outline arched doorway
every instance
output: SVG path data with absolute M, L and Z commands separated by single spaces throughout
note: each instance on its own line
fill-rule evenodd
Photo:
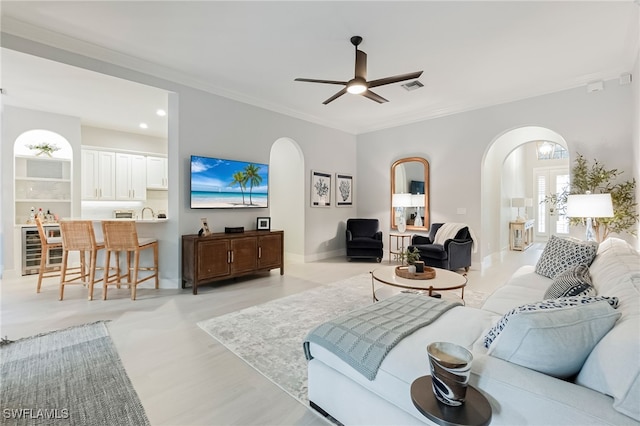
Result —
M 567 143 L 561 135 L 551 129 L 535 126 L 526 126 L 506 131 L 497 136 L 488 147 L 483 157 L 482 163 L 481 206 L 481 222 L 483 243 L 481 249 L 481 257 L 484 259 L 492 253 L 500 251 L 508 245 L 508 223 L 512 215 L 512 210 L 510 204 L 510 193 L 504 189 L 505 175 L 505 161 L 513 151 L 522 146 L 537 141 L 547 141 L 558 144 L 567 149 Z
M 281 229 L 285 231 L 284 239 L 285 261 L 304 263 L 305 208 L 304 193 L 304 156 L 299 146 L 294 140 L 285 137 L 275 141 L 271 148 L 270 157 L 270 205 L 271 225 L 272 229 Z

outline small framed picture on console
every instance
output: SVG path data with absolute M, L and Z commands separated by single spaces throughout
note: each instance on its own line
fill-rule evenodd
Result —
M 257 220 L 257 225 L 256 229 L 259 230 L 264 230 L 269 231 L 270 229 L 270 217 L 258 217 Z
M 202 236 L 209 236 L 211 233 L 208 223 L 208 219 L 206 218 L 201 218 L 201 222 L 202 226 L 201 233 Z

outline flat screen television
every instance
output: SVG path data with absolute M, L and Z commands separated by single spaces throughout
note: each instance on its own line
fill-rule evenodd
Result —
M 418 181 L 412 180 L 410 183 L 410 193 L 413 194 L 425 194 L 424 187 L 424 181 Z
M 198 156 L 191 156 L 190 167 L 190 207 L 194 209 L 204 208 L 211 209 L 238 208 L 268 208 L 268 164 Z

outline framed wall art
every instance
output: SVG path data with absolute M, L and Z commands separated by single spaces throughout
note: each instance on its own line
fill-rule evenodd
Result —
M 336 207 L 348 207 L 353 206 L 353 176 L 349 174 L 340 173 L 336 173 Z
M 269 231 L 270 229 L 270 217 L 258 217 L 257 220 L 257 224 L 256 229 L 258 230 L 262 230 Z
M 332 176 L 330 173 L 320 171 L 312 170 L 311 181 L 311 207 L 331 207 L 331 202 Z

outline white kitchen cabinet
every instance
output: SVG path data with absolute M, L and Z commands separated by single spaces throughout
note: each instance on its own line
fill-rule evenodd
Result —
M 147 189 L 152 190 L 168 190 L 168 163 L 167 158 L 161 157 L 146 156 L 147 165 L 146 171 L 147 173 Z
M 116 153 L 116 169 L 115 178 L 116 200 L 146 200 L 146 158 L 141 155 L 137 155 L 121 153 Z
M 116 196 L 115 191 L 115 178 L 116 168 L 115 153 L 95 150 L 82 150 L 82 162 L 81 166 L 82 174 L 81 191 L 83 200 L 115 200 Z

